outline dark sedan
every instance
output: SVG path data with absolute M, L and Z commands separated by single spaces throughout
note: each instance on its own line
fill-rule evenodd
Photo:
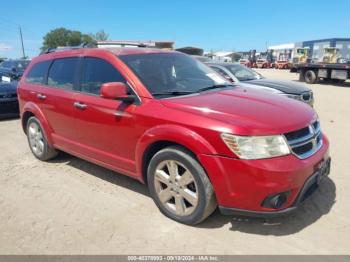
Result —
M 286 81 L 267 79 L 262 76 L 258 73 L 253 70 L 239 64 L 229 63 L 207 63 L 209 66 L 231 82 L 239 82 L 242 86 L 246 86 L 252 88 L 262 89 L 279 95 L 283 95 L 288 97 L 294 99 L 301 101 L 313 106 L 314 100 L 313 94 L 312 90 L 301 84 L 295 83 L 291 81 Z
M 0 64 L 0 118 L 3 118 L 17 116 L 19 115 L 19 111 L 17 95 L 17 85 L 25 69 L 28 65 L 30 61 L 28 60 L 6 60 Z

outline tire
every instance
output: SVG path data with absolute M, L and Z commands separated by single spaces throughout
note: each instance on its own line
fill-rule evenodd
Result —
M 305 72 L 305 77 L 304 75 L 306 83 L 313 84 L 315 84 L 317 81 L 318 80 L 316 74 L 313 70 L 309 70 Z
M 26 127 L 26 132 L 29 145 L 30 148 L 34 156 L 40 160 L 45 161 L 49 160 L 57 156 L 58 155 L 58 151 L 51 147 L 50 146 L 47 141 L 46 135 L 39 120 L 35 117 L 33 116 L 28 119 Z
M 186 150 L 178 146 L 172 146 L 161 150 L 154 155 L 149 164 L 147 172 L 147 177 L 150 194 L 157 206 L 164 215 L 180 223 L 191 225 L 198 224 L 210 215 L 217 207 L 216 199 L 212 185 L 203 168 L 197 160 Z M 171 173 L 169 170 L 173 170 Z

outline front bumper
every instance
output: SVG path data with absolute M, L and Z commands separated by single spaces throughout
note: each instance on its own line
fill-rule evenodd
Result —
M 326 169 L 322 171 L 317 171 L 311 176 L 307 180 L 299 193 L 297 198 L 292 206 L 284 209 L 273 212 L 261 211 L 255 211 L 245 210 L 234 208 L 230 208 L 219 206 L 220 212 L 224 215 L 236 215 L 254 217 L 261 217 L 265 218 L 283 216 L 289 214 L 293 212 L 310 196 L 314 193 L 323 177 L 328 175 L 330 171 L 330 166 L 331 160 L 329 157 L 326 161 Z
M 199 155 L 199 159 L 206 170 L 213 185 L 220 210 L 224 214 L 237 214 L 251 216 L 276 216 L 286 214 L 295 210 L 310 194 L 309 190 L 315 183 L 315 178 L 318 177 L 318 167 L 321 162 L 328 162 L 329 157 L 328 152 L 329 143 L 325 135 L 323 137 L 323 145 L 319 151 L 307 159 L 300 159 L 293 155 L 290 155 L 268 159 L 252 160 L 242 160 L 219 156 Z M 288 196 L 286 202 L 279 208 L 268 208 L 263 205 L 264 200 L 269 196 L 281 193 L 282 192 L 288 192 Z
M 18 100 L 10 99 L 6 100 L 0 100 L 0 116 L 1 118 L 5 117 L 14 116 L 18 116 L 19 114 L 19 107 Z

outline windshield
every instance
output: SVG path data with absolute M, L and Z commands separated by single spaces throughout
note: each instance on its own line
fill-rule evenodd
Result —
M 118 57 L 128 65 L 131 70 L 135 73 L 148 89 L 152 95 L 164 97 L 165 96 L 173 96 L 200 92 L 209 88 L 224 87 L 231 84 L 207 66 L 185 54 L 173 53 L 153 53 L 151 54 L 123 55 Z
M 251 80 L 260 79 L 261 77 L 259 74 L 252 70 L 244 66 L 238 65 L 240 64 L 236 64 L 234 65 L 230 65 L 224 66 L 240 81 L 247 81 Z
M 26 60 L 22 60 L 18 61 L 3 61 L 5 62 L 1 63 L 1 67 L 8 69 L 10 69 L 14 68 L 20 71 L 24 71 L 27 66 L 29 65 L 30 61 Z

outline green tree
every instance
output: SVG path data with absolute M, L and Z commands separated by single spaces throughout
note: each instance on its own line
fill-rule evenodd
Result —
M 91 37 L 96 41 L 105 41 L 109 39 L 109 34 L 108 34 L 103 30 L 98 31 L 96 34 L 90 34 Z
M 57 28 L 53 30 L 52 30 L 45 35 L 43 39 L 43 45 L 41 48 L 42 52 L 43 51 L 49 48 L 56 48 L 62 46 L 74 46 L 79 45 L 83 43 L 95 43 L 95 41 L 90 35 L 81 33 L 80 31 L 65 29 L 67 28 Z

